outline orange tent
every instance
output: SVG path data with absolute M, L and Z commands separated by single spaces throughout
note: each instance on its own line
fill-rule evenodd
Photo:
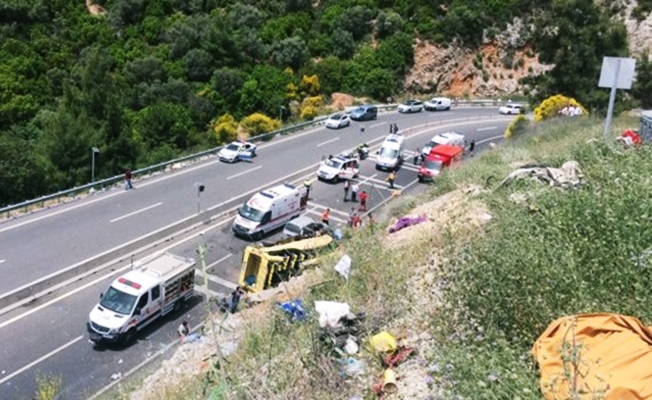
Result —
M 636 318 L 628 316 L 612 314 L 588 314 L 559 318 L 550 325 L 534 344 L 533 353 L 539 365 L 541 376 L 539 385 L 546 400 L 577 399 L 586 400 L 598 398 L 605 400 L 627 400 L 652 399 L 652 327 L 646 327 Z

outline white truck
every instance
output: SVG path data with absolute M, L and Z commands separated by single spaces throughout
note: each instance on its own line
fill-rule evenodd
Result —
M 164 316 L 174 310 L 179 310 L 188 299 L 193 295 L 195 268 L 195 260 L 164 252 L 148 260 L 138 267 L 129 271 L 113 281 L 106 291 L 101 294 L 99 303 L 90 311 L 87 324 L 87 329 L 91 342 L 98 344 L 105 342 L 116 342 L 128 346 L 135 342 L 138 332 L 160 317 Z
M 241 207 L 233 223 L 232 228 L 235 235 L 256 240 L 260 239 L 267 233 L 284 225 L 290 220 L 299 216 L 305 211 L 308 199 L 308 195 L 306 187 L 302 186 L 299 187 L 286 183 L 262 191 L 256 194 Z

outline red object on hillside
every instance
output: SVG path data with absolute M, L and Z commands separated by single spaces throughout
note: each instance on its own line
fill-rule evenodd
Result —
M 640 145 L 642 144 L 642 140 L 639 134 L 634 131 L 630 129 L 627 129 L 621 136 L 629 143 L 631 139 L 631 144 L 629 145 Z M 629 138 L 629 140 L 626 139 Z

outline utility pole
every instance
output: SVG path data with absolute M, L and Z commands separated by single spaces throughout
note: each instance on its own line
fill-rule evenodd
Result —
M 204 284 L 206 296 L 206 303 L 207 317 L 210 323 L 210 328 L 212 332 L 212 336 L 216 350 L 217 364 L 216 370 L 221 370 L 223 365 L 223 357 L 219 343 L 217 334 L 217 330 L 216 326 L 211 309 L 210 304 L 210 300 L 208 285 L 208 275 L 206 269 L 206 262 L 205 258 L 206 252 L 206 248 L 204 244 L 200 244 L 197 250 L 197 253 L 200 259 L 200 262 L 202 266 L 202 272 L 204 276 Z
M 94 183 L 95 173 L 95 155 L 96 153 L 100 153 L 100 150 L 96 147 L 92 147 L 92 172 L 91 183 Z

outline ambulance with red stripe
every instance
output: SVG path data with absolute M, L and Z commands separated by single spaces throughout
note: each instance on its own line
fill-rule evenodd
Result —
M 139 331 L 159 318 L 175 310 L 180 310 L 185 302 L 193 295 L 195 267 L 195 260 L 164 252 L 153 257 L 113 281 L 106 291 L 101 294 L 99 303 L 89 313 L 87 329 L 91 342 L 98 344 L 105 342 L 118 342 L 127 346 L 135 343 Z
M 273 230 L 283 226 L 290 220 L 299 216 L 305 211 L 307 204 L 307 189 L 303 185 L 298 187 L 287 183 L 258 192 L 241 207 L 234 221 L 232 228 L 235 235 L 256 240 L 260 239 L 266 234 Z

